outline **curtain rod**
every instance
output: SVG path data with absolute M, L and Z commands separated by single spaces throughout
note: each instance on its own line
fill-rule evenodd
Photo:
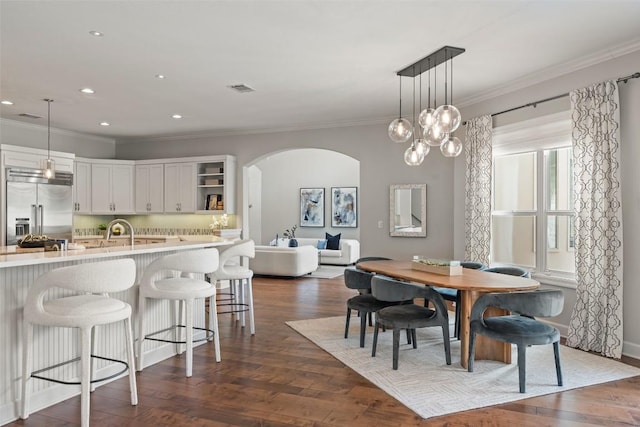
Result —
M 558 99 L 569 96 L 569 92 L 562 94 L 540 100 L 528 103 L 517 107 L 515 107 L 495 113 L 493 113 L 489 116 L 493 117 L 510 112 L 524 108 L 531 107 L 535 108 L 538 104 Z M 625 77 L 618 78 L 616 81 L 619 83 L 621 82 L 626 83 L 631 79 L 640 78 L 640 71 Z M 462 125 L 466 125 L 466 120 Z

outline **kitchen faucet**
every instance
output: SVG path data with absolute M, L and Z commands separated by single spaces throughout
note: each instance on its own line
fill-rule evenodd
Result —
M 132 225 L 127 221 L 123 219 L 113 219 L 107 226 L 107 230 L 105 238 L 106 240 L 110 239 L 112 230 L 112 226 L 116 224 L 117 223 L 124 223 L 129 230 L 130 234 L 130 244 L 133 248 L 134 242 L 134 230 Z

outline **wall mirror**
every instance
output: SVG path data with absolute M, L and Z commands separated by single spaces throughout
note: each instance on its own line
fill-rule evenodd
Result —
M 405 237 L 426 237 L 426 184 L 402 184 L 402 185 L 390 185 L 390 236 Z

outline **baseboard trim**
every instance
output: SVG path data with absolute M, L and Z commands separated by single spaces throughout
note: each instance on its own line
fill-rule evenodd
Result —
M 633 366 L 640 366 L 640 345 L 626 341 L 627 342 L 623 342 L 623 350 L 622 352 L 623 356 L 626 356 L 632 359 L 634 359 L 639 363 Z

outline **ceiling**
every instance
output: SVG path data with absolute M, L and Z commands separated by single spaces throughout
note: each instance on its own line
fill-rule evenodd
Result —
M 322 127 L 388 121 L 398 112 L 398 78 L 394 73 L 447 44 L 467 51 L 454 59 L 453 97 L 456 105 L 467 105 L 500 92 L 572 71 L 590 58 L 608 59 L 617 52 L 640 50 L 640 1 L 453 1 L 322 1 L 318 0 L 262 1 L 12 1 L 0 0 L 0 99 L 13 101 L 14 105 L 1 105 L 1 118 L 46 125 L 47 105 L 42 98 L 52 98 L 51 127 L 120 139 L 197 134 L 218 134 Z M 411 115 L 412 79 L 403 77 L 403 115 Z M 237 93 L 227 86 L 243 83 L 255 89 L 253 93 Z M 442 103 L 443 70 L 438 66 L 438 103 Z M 423 106 L 426 101 L 427 78 L 423 75 Z M 43 116 L 39 119 L 19 117 L 20 112 Z M 95 94 L 82 94 L 80 88 L 94 88 Z M 89 34 L 92 29 L 105 33 L 101 38 Z M 172 119 L 171 114 L 182 114 L 182 119 Z

